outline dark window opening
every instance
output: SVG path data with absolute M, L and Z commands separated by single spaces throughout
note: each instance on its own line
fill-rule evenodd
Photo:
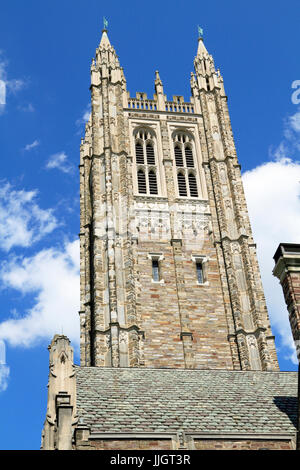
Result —
M 159 282 L 159 263 L 158 259 L 152 259 L 152 277 L 153 281 L 158 282 Z
M 203 266 L 201 261 L 197 261 L 196 263 L 197 279 L 198 284 L 202 284 L 204 283 L 203 270 Z

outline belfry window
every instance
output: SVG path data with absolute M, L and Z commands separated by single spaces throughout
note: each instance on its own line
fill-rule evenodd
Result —
M 158 195 L 157 166 L 154 141 L 154 136 L 152 131 L 144 129 L 139 129 L 135 134 L 135 151 L 137 174 L 138 192 L 139 194 L 154 195 Z
M 198 198 L 198 191 L 197 174 L 194 157 L 193 150 L 193 144 L 192 139 L 189 135 L 182 132 L 179 132 L 174 135 L 173 139 L 174 149 L 175 163 L 177 175 L 177 179 L 178 193 L 180 197 L 187 197 Z

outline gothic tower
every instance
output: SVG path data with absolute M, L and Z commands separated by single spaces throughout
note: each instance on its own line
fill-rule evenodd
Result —
M 261 370 L 267 371 L 278 369 L 274 340 L 271 331 L 247 209 L 232 132 L 223 80 L 200 37 L 194 63 L 195 72 L 191 74 L 191 100 L 185 103 L 183 96 L 174 96 L 172 101 L 167 100 L 159 73 L 155 72 L 155 93 L 153 99 L 148 99 L 145 93 L 137 93 L 135 98 L 130 97 L 122 67 L 105 31 L 91 66 L 91 114 L 80 149 L 81 253 L 81 302 L 80 313 L 81 335 L 81 366 L 157 368 Z
M 155 93 L 152 100 L 140 92 L 132 99 L 128 93 L 124 74 L 105 29 L 91 68 L 91 113 L 81 145 L 80 170 L 81 225 L 80 229 L 81 289 L 80 325 L 81 365 L 73 364 L 73 349 L 67 336 L 55 335 L 49 347 L 50 357 L 47 410 L 42 435 L 42 449 L 98 450 L 295 449 L 295 417 L 297 413 L 297 373 L 279 371 L 273 337 L 271 331 L 234 143 L 222 77 L 200 37 L 191 80 L 191 98 L 189 102 L 178 95 L 168 102 L 158 71 L 155 76 Z M 279 260 L 274 272 L 284 264 Z

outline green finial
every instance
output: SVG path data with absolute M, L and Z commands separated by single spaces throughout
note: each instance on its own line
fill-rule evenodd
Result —
M 108 22 L 106 18 L 104 16 L 103 18 L 103 24 L 104 30 L 107 30 L 108 28 Z
M 198 24 L 198 37 L 201 38 L 203 37 L 203 30 Z

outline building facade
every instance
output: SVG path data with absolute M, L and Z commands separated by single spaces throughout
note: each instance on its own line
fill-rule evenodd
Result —
M 180 94 L 168 102 L 159 73 L 155 72 L 155 94 L 151 100 L 141 91 L 133 99 L 127 90 L 126 78 L 105 29 L 91 66 L 91 113 L 80 148 L 80 329 L 81 365 L 73 365 L 72 349 L 66 336 L 56 336 L 50 346 L 50 368 L 47 416 L 44 428 L 42 448 L 138 448 L 218 448 L 229 443 L 227 448 L 292 448 L 294 428 L 287 414 L 285 421 L 273 396 L 274 386 L 281 396 L 289 394 L 293 409 L 294 373 L 283 376 L 279 371 L 274 340 L 269 321 L 232 132 L 222 77 L 200 37 L 190 81 L 192 95 L 188 103 Z M 257 394 L 265 386 L 267 412 L 257 402 Z M 204 405 L 216 393 L 210 412 Z M 270 425 L 262 425 L 266 416 Z

